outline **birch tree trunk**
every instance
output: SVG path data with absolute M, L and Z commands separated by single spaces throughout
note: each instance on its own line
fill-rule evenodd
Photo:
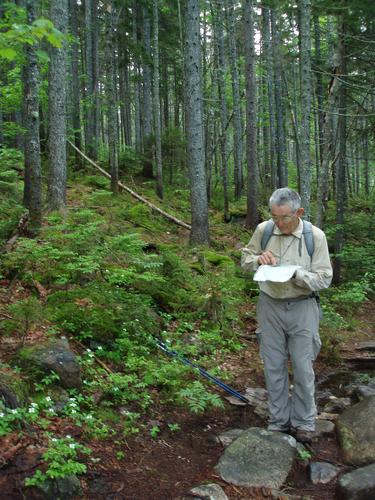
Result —
M 246 148 L 247 170 L 247 204 L 246 227 L 254 230 L 258 223 L 257 198 L 258 167 L 257 166 L 257 106 L 256 83 L 256 70 L 255 66 L 256 60 L 256 56 L 254 44 L 254 12 L 253 10 L 254 4 L 253 0 L 243 0 L 244 21 L 245 49 L 246 99 Z
M 24 85 L 24 125 L 26 130 L 25 135 L 25 166 L 24 189 L 24 204 L 29 210 L 29 230 L 31 234 L 37 233 L 41 225 L 42 209 L 42 194 L 41 171 L 40 145 L 39 128 L 39 72 L 37 62 L 37 46 L 33 45 L 26 45 L 26 62 L 23 73 Z M 32 24 L 36 18 L 35 11 L 37 7 L 35 0 L 27 0 L 26 4 L 27 18 L 28 25 Z
M 201 59 L 200 20 L 199 0 L 186 0 L 185 20 L 186 32 L 184 57 L 185 73 L 186 108 L 187 163 L 189 168 L 190 178 L 192 225 L 190 240 L 191 245 L 197 244 L 208 245 L 209 241 L 208 212 L 204 152 L 204 137 L 202 103 Z
M 159 63 L 159 23 L 158 4 L 158 0 L 153 0 L 153 77 L 153 106 L 154 120 L 155 142 L 156 177 L 156 193 L 159 198 L 163 200 L 163 188 L 162 165 L 161 136 L 161 124 L 160 101 L 160 86 Z
M 48 208 L 51 210 L 58 210 L 65 211 L 66 199 L 66 181 L 67 175 L 66 152 L 66 42 L 64 42 L 61 48 L 53 47 L 50 52 L 49 81 L 49 168 L 47 198 Z M 56 28 L 60 30 L 63 34 L 67 34 L 68 18 L 68 0 L 51 0 L 50 5 L 50 18 Z

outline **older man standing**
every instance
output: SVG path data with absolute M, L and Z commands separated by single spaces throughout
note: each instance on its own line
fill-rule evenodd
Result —
M 265 379 L 268 392 L 268 402 L 270 417 L 268 429 L 283 432 L 295 431 L 297 440 L 307 443 L 311 442 L 315 429 L 316 406 L 314 397 L 315 381 L 313 362 L 318 354 L 321 346 L 319 335 L 319 308 L 316 292 L 329 287 L 332 277 L 332 269 L 325 235 L 320 229 L 301 220 L 304 211 L 299 194 L 288 188 L 280 188 L 270 196 L 269 205 L 273 222 L 267 221 L 258 225 L 248 245 L 243 248 L 241 264 L 245 270 L 256 271 L 261 265 L 278 266 L 298 266 L 292 273 L 291 277 L 286 281 L 272 280 L 272 269 L 266 268 L 271 271 L 269 280 L 259 282 L 260 294 L 257 306 L 258 331 L 260 342 L 260 354 L 264 362 Z M 288 356 L 290 356 L 293 373 L 293 390 L 290 398 L 289 393 Z

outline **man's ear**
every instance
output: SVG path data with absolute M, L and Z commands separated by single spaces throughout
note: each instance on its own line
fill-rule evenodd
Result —
M 303 207 L 299 207 L 301 208 L 297 209 L 296 214 L 298 217 L 302 217 L 303 216 L 305 211 Z

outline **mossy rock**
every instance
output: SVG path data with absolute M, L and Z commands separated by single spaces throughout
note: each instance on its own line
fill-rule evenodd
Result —
M 19 374 L 10 369 L 1 369 L 0 374 L 0 409 L 2 405 L 12 408 L 15 408 L 21 405 L 26 398 L 28 394 L 28 384 L 23 380 Z
M 66 389 L 73 388 L 81 388 L 81 370 L 74 354 L 70 349 L 68 341 L 64 338 L 59 339 L 52 339 L 40 344 L 34 346 L 21 348 L 18 353 L 18 357 L 22 367 L 35 379 L 40 374 L 55 372 L 60 378 L 59 384 Z
M 207 251 L 203 254 L 206 261 L 211 264 L 218 267 L 231 267 L 235 266 L 233 261 L 230 257 L 210 251 Z

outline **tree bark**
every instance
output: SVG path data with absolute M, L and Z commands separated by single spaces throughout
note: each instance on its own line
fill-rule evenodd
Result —
M 40 143 L 39 130 L 39 71 L 37 63 L 36 45 L 26 45 L 26 63 L 24 67 L 23 77 L 24 81 L 24 125 L 26 130 L 25 137 L 25 166 L 24 189 L 24 204 L 29 210 L 29 233 L 36 234 L 39 230 L 41 225 L 42 211 L 42 194 L 41 171 Z M 27 18 L 28 25 L 32 24 L 36 17 L 35 11 L 37 7 L 35 0 L 27 0 L 26 4 Z
M 78 9 L 76 0 L 69 0 L 69 16 L 71 33 L 74 38 L 72 43 L 71 52 L 71 72 L 72 70 L 71 81 L 72 107 L 71 111 L 74 143 L 78 149 L 81 149 L 81 133 L 80 110 L 79 74 L 79 56 L 78 33 Z M 81 156 L 75 151 L 75 169 L 81 169 Z
M 257 162 L 257 106 L 256 83 L 256 56 L 254 44 L 254 4 L 253 0 L 243 0 L 244 19 L 245 51 L 246 99 L 246 148 L 247 170 L 247 204 L 246 227 L 254 230 L 258 223 L 257 198 L 258 169 Z
M 51 210 L 58 210 L 65 211 L 66 199 L 66 181 L 67 175 L 66 152 L 66 42 L 64 41 L 61 48 L 52 47 L 50 56 L 49 97 L 49 169 L 47 198 L 48 208 Z M 68 0 L 51 0 L 50 5 L 50 17 L 56 28 L 60 30 L 63 34 L 66 34 L 68 23 Z
M 184 57 L 185 69 L 186 111 L 187 162 L 189 167 L 190 179 L 192 226 L 190 237 L 190 244 L 209 245 L 208 213 L 206 183 L 204 149 L 204 138 L 202 104 L 202 85 L 200 33 L 200 21 L 199 0 L 186 0 L 185 21 L 186 33 Z
M 159 198 L 163 200 L 163 181 L 161 141 L 161 124 L 160 101 L 160 86 L 159 63 L 159 23 L 158 4 L 158 0 L 153 0 L 153 69 L 153 107 L 154 119 L 155 141 L 156 178 L 156 193 Z
M 116 18 L 116 14 L 113 0 L 111 0 L 107 7 L 106 16 L 106 44 L 105 49 L 106 71 L 106 92 L 108 111 L 108 135 L 109 157 L 109 162 L 111 177 L 111 190 L 115 195 L 118 191 L 118 182 L 119 178 L 118 169 L 118 145 L 117 108 L 115 82 L 115 54 L 114 39 Z
M 229 55 L 232 85 L 233 107 L 233 145 L 234 167 L 234 189 L 235 199 L 238 200 L 241 195 L 243 187 L 243 153 L 242 124 L 239 71 L 238 66 L 238 61 L 236 40 L 235 5 L 234 0 L 226 0 L 227 9 L 228 31 Z
M 276 14 L 274 9 L 271 9 L 271 16 L 272 44 L 274 79 L 275 103 L 276 125 L 277 147 L 277 166 L 278 174 L 277 187 L 284 187 L 288 185 L 288 175 L 286 163 L 286 145 L 284 125 L 284 109 L 282 95 L 282 84 L 281 61 L 281 43 L 276 18 Z
M 311 177 L 310 139 L 311 88 L 311 48 L 310 29 L 311 7 L 310 0 L 299 0 L 300 20 L 300 43 L 301 47 L 300 56 L 301 103 L 300 149 L 299 193 L 301 197 L 301 201 L 305 211 L 305 218 L 310 219 Z

